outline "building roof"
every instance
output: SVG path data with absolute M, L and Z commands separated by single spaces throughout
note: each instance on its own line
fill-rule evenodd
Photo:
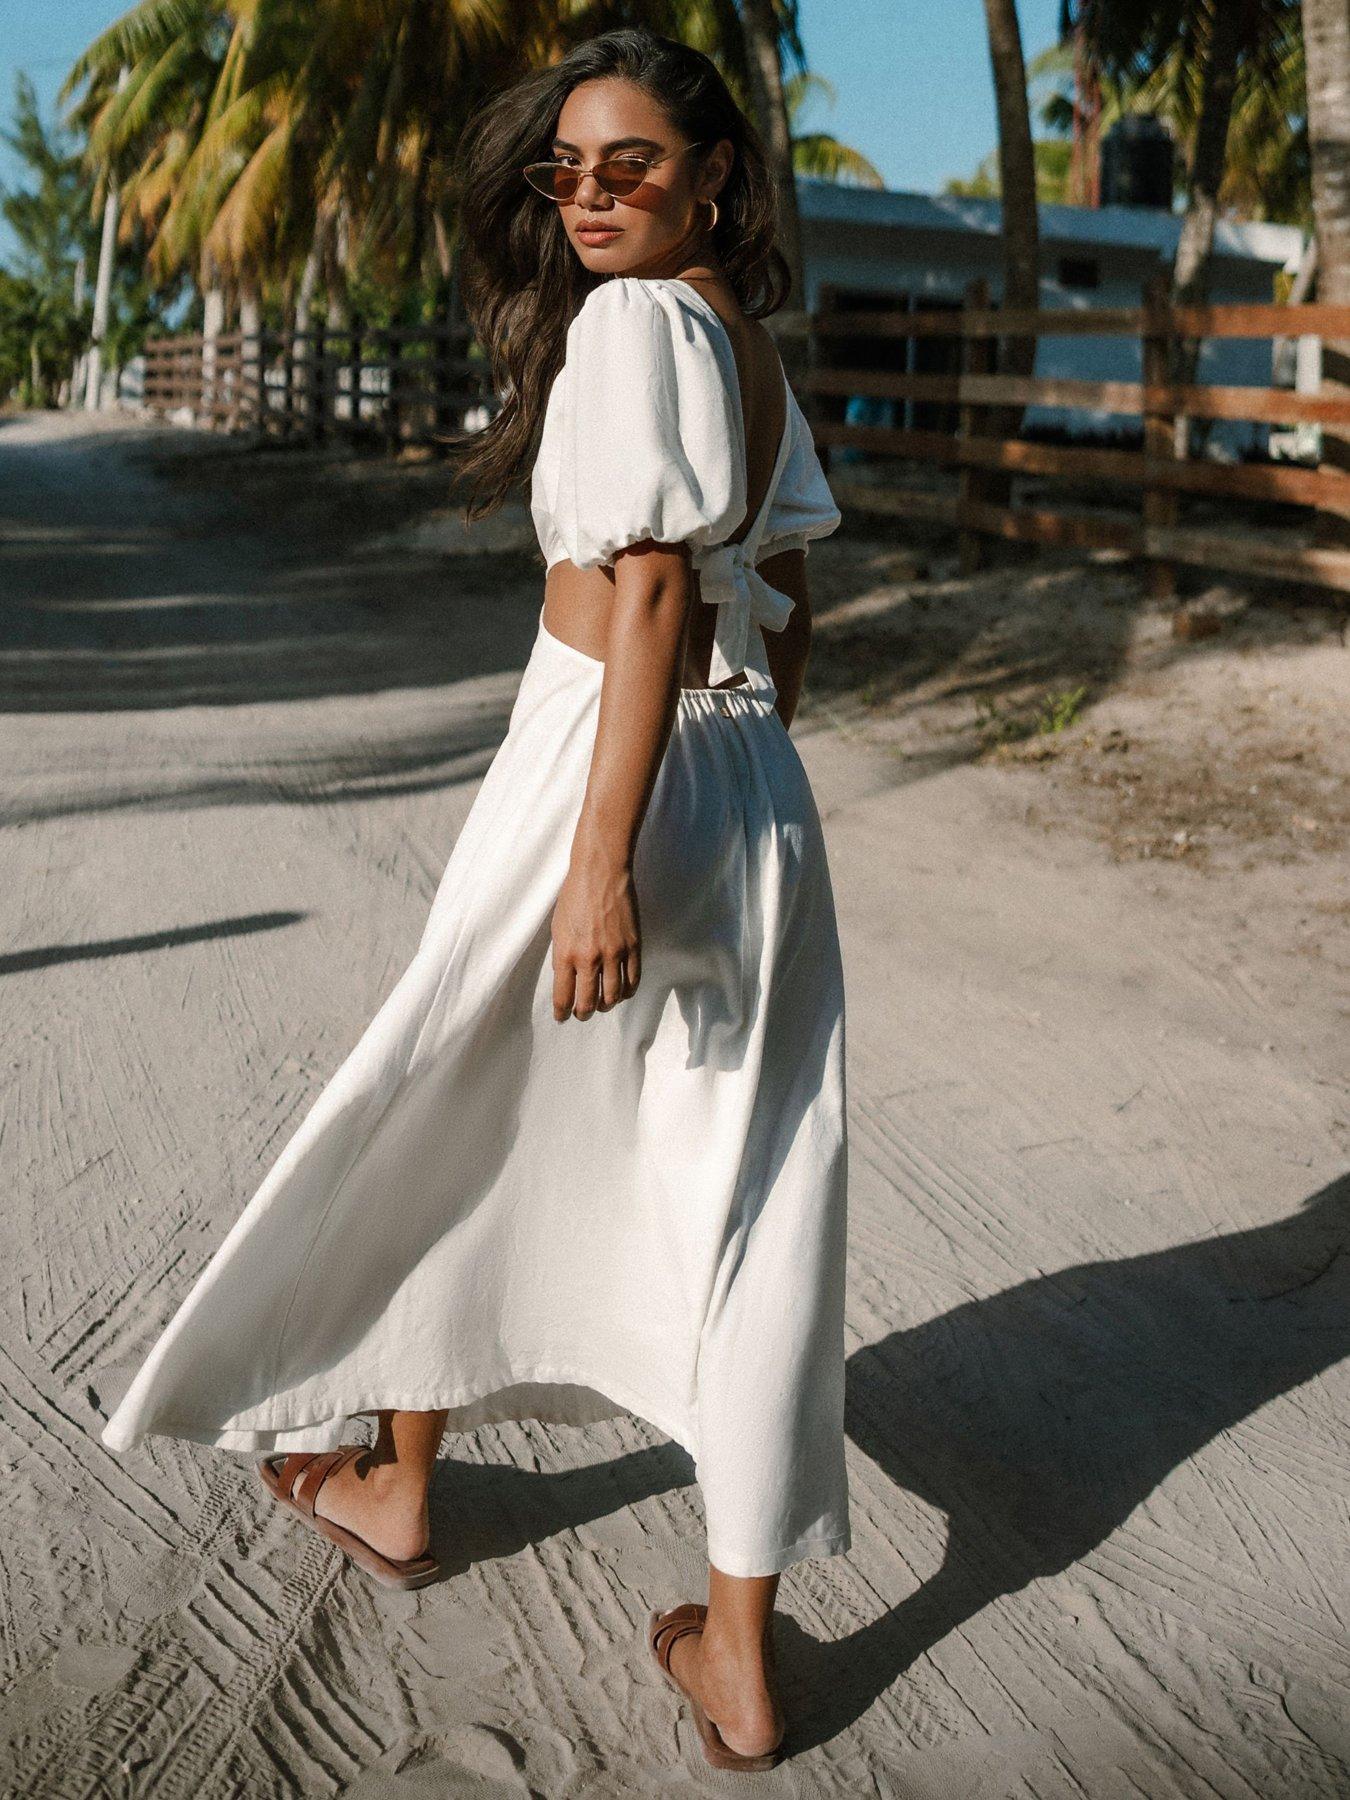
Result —
M 847 186 L 818 177 L 798 176 L 797 185 L 802 216 L 811 222 L 850 224 L 876 230 L 920 231 L 997 238 L 1001 231 L 1002 202 L 993 199 Z M 1156 252 L 1171 260 L 1182 229 L 1182 216 L 1154 209 L 1113 205 L 1096 208 L 1043 203 L 1039 210 L 1042 242 Z M 1300 227 L 1262 222 L 1241 223 L 1220 219 L 1215 225 L 1214 254 L 1288 268 L 1296 268 L 1305 244 Z

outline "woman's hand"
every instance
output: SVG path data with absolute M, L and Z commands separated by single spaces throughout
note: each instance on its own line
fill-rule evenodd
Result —
M 553 990 L 554 1018 L 560 1023 L 573 1016 L 583 1020 L 610 1009 L 637 989 L 640 972 L 640 925 L 631 865 L 628 860 L 578 839 L 555 907 L 552 925 Z

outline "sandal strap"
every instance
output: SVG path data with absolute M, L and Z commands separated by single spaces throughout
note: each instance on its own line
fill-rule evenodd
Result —
M 293 1495 L 294 1501 L 306 1516 L 313 1518 L 318 1494 L 326 1479 L 342 1465 L 356 1456 L 364 1453 L 365 1445 L 350 1445 L 314 1455 L 301 1476 Z
M 275 1459 L 268 1459 L 277 1489 L 282 1496 L 288 1499 L 292 1497 L 297 1476 L 313 1461 L 316 1452 L 293 1452 L 285 1455 L 278 1469 Z
M 673 1676 L 670 1666 L 670 1660 L 675 1644 L 688 1635 L 701 1634 L 706 1618 L 706 1607 L 690 1602 L 673 1609 L 661 1619 L 652 1632 L 651 1644 L 658 1661 L 667 1674 Z

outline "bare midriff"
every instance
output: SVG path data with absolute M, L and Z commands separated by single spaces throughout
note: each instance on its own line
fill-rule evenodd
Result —
M 578 651 L 602 663 L 606 660 L 614 589 L 612 571 L 578 568 L 566 558 L 552 566 L 546 574 L 543 620 L 547 632 Z M 707 688 L 716 622 L 716 609 L 696 603 L 691 609 L 680 687 L 685 688 Z M 718 686 L 728 687 L 743 685 L 747 678 L 743 672 Z M 697 572 L 691 576 L 697 586 Z

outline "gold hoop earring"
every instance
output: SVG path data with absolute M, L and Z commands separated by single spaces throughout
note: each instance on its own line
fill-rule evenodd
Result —
M 714 198 L 708 196 L 707 203 L 712 207 L 712 219 L 708 229 L 710 234 L 716 231 L 719 214 L 717 203 Z

